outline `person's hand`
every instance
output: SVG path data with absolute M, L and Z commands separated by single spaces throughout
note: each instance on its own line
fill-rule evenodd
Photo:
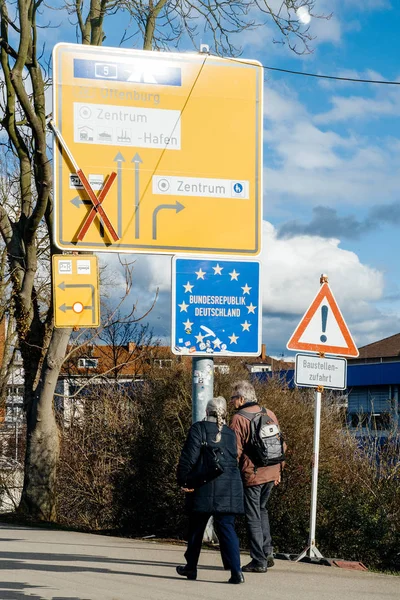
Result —
M 275 486 L 279 485 L 279 484 L 281 481 L 281 476 L 279 475 L 278 479 L 275 480 L 274 483 Z
M 189 493 L 194 492 L 194 489 L 186 488 L 182 487 L 181 490 L 184 492 Z

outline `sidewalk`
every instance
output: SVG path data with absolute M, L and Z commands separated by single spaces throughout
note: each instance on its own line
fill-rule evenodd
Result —
M 228 600 L 247 598 L 254 600 L 354 600 L 376 599 L 400 600 L 400 577 L 285 561 L 279 561 L 265 574 L 246 574 L 246 583 L 242 585 L 231 585 L 226 583 L 229 576 L 222 568 L 219 554 L 212 550 L 204 550 L 201 555 L 198 581 L 189 581 L 176 575 L 175 566 L 183 563 L 184 546 L 78 533 L 11 526 L 0 523 L 0 600 L 177 600 L 189 598 L 193 600 Z M 248 556 L 243 555 L 242 562 L 248 561 Z

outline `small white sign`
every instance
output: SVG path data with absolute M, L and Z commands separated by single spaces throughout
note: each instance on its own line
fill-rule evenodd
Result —
M 58 270 L 59 274 L 72 274 L 72 261 L 70 260 L 60 260 L 58 263 Z
M 89 103 L 74 103 L 74 143 L 96 144 L 151 148 L 160 148 L 164 150 L 181 150 L 181 112 L 177 110 L 146 108 L 131 106 L 95 104 Z
M 89 260 L 77 260 L 77 274 L 88 275 L 90 275 L 91 271 L 91 264 Z
M 91 187 L 94 191 L 98 191 L 102 189 L 104 184 L 104 176 L 100 174 L 89 174 L 88 179 L 89 183 Z M 84 188 L 80 180 L 78 174 L 72 173 L 69 177 L 69 185 L 70 189 L 84 189 Z
M 249 181 L 239 180 L 187 177 L 165 176 L 152 176 L 152 188 L 153 194 L 180 196 L 190 196 L 207 197 L 224 198 L 249 199 Z
M 297 354 L 295 366 L 295 384 L 300 387 L 311 387 L 315 388 L 319 386 L 329 389 L 345 389 L 347 384 L 347 361 L 343 358 L 337 358 L 313 356 L 308 354 Z

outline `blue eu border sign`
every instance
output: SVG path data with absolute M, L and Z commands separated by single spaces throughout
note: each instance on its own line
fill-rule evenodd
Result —
M 172 325 L 171 348 L 173 353 L 177 355 L 202 356 L 259 356 L 261 348 L 261 329 L 262 309 L 260 287 L 260 261 L 213 259 L 180 258 L 174 257 L 172 272 Z

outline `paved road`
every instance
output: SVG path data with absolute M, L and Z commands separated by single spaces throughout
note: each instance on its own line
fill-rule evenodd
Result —
M 183 562 L 183 546 L 70 532 L 18 527 L 0 524 L 0 600 L 181 600 L 232 600 L 244 598 L 254 600 L 322 600 L 400 600 L 400 577 L 364 572 L 355 572 L 338 568 L 279 561 L 265 574 L 247 574 L 245 585 L 227 585 L 228 573 L 222 570 L 219 554 L 212 550 L 202 551 L 198 581 L 189 581 L 178 576 L 175 571 L 175 566 Z M 243 562 L 248 561 L 248 556 L 243 555 Z

